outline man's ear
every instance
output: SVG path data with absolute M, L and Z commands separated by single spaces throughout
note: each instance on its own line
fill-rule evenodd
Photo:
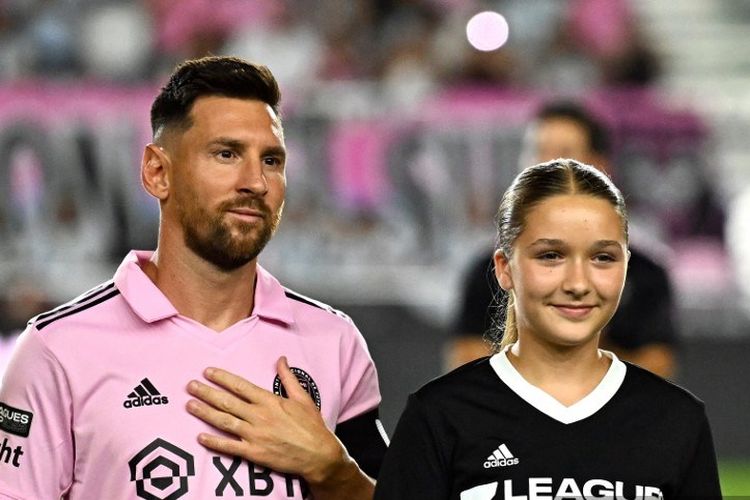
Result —
M 502 250 L 496 250 L 493 255 L 493 259 L 495 267 L 495 275 L 499 285 L 503 290 L 508 291 L 513 289 L 513 281 L 509 264 L 509 259 Z
M 168 168 L 170 164 L 169 158 L 164 150 L 159 146 L 151 142 L 145 147 L 142 159 L 141 168 L 141 180 L 144 187 L 147 192 L 159 200 L 164 201 L 168 197 L 169 191 L 169 181 Z

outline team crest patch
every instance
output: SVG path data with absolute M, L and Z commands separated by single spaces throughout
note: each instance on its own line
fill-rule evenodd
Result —
M 15 408 L 0 401 L 0 430 L 4 431 L 8 433 L 23 437 L 28 437 L 30 430 L 33 416 L 32 412 L 27 411 Z
M 321 399 L 319 390 L 316 383 L 308 373 L 301 369 L 296 367 L 290 367 L 290 369 L 297 378 L 300 384 L 313 400 L 319 411 L 321 408 Z M 273 383 L 273 390 L 274 394 L 279 395 L 286 398 L 288 395 L 277 373 Z

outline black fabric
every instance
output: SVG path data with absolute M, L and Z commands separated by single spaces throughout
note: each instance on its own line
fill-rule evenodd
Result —
M 341 423 L 337 424 L 335 433 L 344 445 L 352 458 L 356 461 L 361 469 L 372 478 L 378 478 L 382 461 L 387 448 L 387 444 L 379 429 L 379 415 L 378 408 L 370 411 Z
M 644 253 L 631 247 L 631 254 L 626 282 L 618 310 L 603 332 L 602 345 L 606 347 L 629 349 L 636 349 L 654 343 L 660 343 L 673 346 L 677 344 L 677 335 L 673 314 L 673 295 L 667 272 L 663 267 Z M 492 327 L 492 318 L 498 321 L 501 317 L 498 306 L 502 291 L 499 287 L 495 278 L 491 252 L 482 255 L 473 262 L 468 269 L 463 282 L 462 299 L 454 327 L 454 333 L 461 336 L 482 335 Z
M 634 365 L 628 364 L 625 379 L 616 394 L 593 415 L 573 423 L 563 424 L 532 406 L 510 389 L 493 370 L 487 357 L 462 367 L 429 383 L 410 397 L 387 452 L 376 487 L 375 500 L 460 500 L 462 492 L 484 487 L 490 491 L 466 493 L 464 497 L 476 500 L 519 498 L 553 498 L 561 489 L 568 494 L 562 498 L 576 498 L 570 493 L 590 487 L 589 497 L 639 498 L 637 488 L 655 487 L 660 489 L 665 499 L 686 498 L 721 499 L 715 453 L 703 403 L 686 391 Z M 501 445 L 514 457 L 503 462 L 487 462 Z M 620 490 L 608 495 L 607 488 Z M 529 493 L 536 487 L 536 496 Z

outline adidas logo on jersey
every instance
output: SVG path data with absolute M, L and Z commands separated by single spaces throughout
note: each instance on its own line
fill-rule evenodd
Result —
M 519 464 L 519 459 L 514 457 L 508 448 L 505 444 L 501 444 L 490 456 L 489 455 L 484 463 L 484 468 L 504 467 Z
M 167 397 L 162 395 L 148 379 L 149 378 L 144 378 L 127 397 L 123 404 L 124 408 L 132 408 L 156 405 L 165 405 L 169 402 Z

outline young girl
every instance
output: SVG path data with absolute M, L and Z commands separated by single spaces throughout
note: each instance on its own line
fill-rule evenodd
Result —
M 623 196 L 607 177 L 592 167 L 570 160 L 558 160 L 530 167 L 520 173 L 503 197 L 497 216 L 497 249 L 494 256 L 497 281 L 508 294 L 504 332 L 493 356 L 469 364 L 431 382 L 412 395 L 399 422 L 379 476 L 375 498 L 385 500 L 415 499 L 508 500 L 606 498 L 628 499 L 702 497 L 721 498 L 716 461 L 710 430 L 702 402 L 686 391 L 634 365 L 620 361 L 614 354 L 598 349 L 599 334 L 615 312 L 624 285 L 628 258 L 628 223 Z

